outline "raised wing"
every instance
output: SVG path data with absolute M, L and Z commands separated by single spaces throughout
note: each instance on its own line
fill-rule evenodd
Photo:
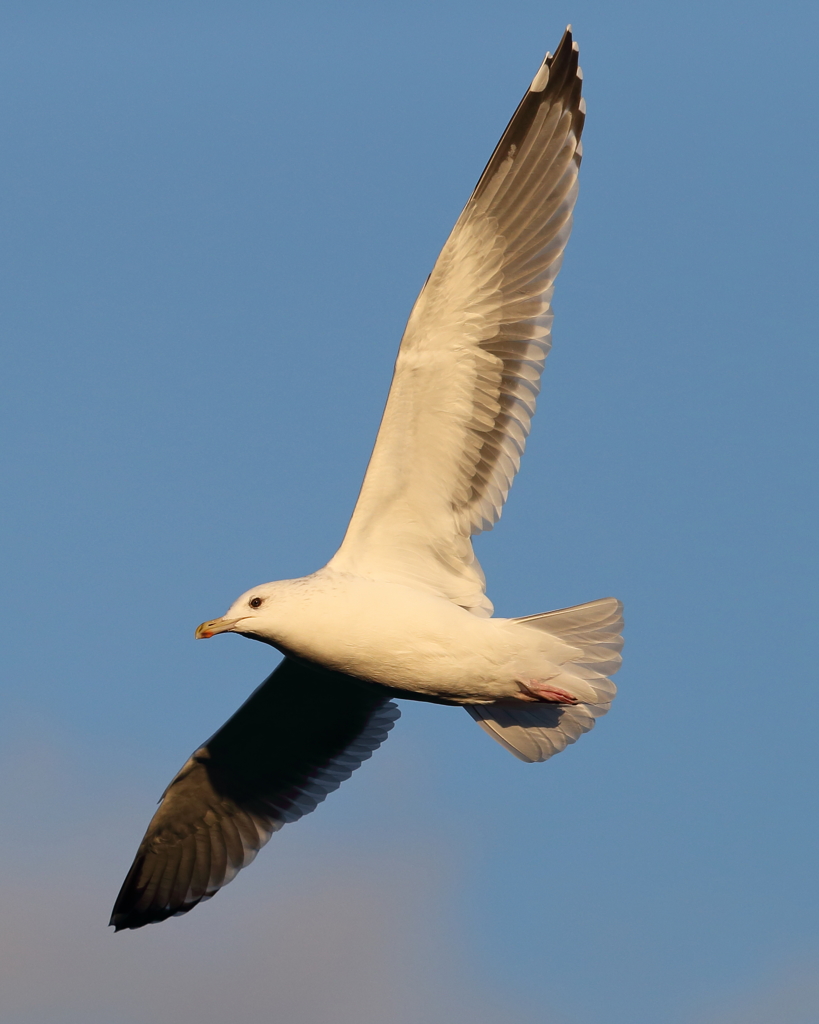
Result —
M 184 913 L 231 881 L 278 829 L 312 811 L 381 745 L 401 712 L 379 690 L 341 675 L 286 658 L 225 725 L 192 755 L 168 787 L 151 822 L 116 901 L 110 923 L 117 929 L 132 929 Z
M 585 113 L 576 46 L 568 29 L 554 56 L 547 56 L 515 113 L 443 249 L 413 309 L 401 343 L 385 412 L 359 498 L 342 545 L 330 564 L 338 570 L 433 590 L 480 615 L 491 615 L 492 607 L 484 593 L 484 577 L 471 548 L 471 535 L 491 528 L 499 517 L 524 449 L 550 339 L 552 290 L 570 231 L 581 154 L 580 139 Z

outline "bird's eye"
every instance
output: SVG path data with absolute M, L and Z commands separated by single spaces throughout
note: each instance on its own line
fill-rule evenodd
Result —
M 255 609 L 256 608 L 260 607 L 263 602 L 263 599 L 259 597 L 253 597 L 249 602 L 249 606 Z

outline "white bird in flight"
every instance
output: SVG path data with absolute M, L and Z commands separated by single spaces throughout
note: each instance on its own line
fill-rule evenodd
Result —
M 487 733 L 524 762 L 543 761 L 572 743 L 609 709 L 616 688 L 609 678 L 620 666 L 622 606 L 614 597 L 523 618 L 494 618 L 470 537 L 495 525 L 520 463 L 550 342 L 552 291 L 572 224 L 585 114 L 577 47 L 568 28 L 554 56 L 547 54 L 473 191 L 411 312 L 398 354 L 388 400 L 362 488 L 342 545 L 328 565 L 307 577 L 264 584 L 245 592 L 223 616 L 198 626 L 197 638 L 231 631 L 273 645 L 286 658 L 230 720 L 188 760 L 165 791 L 117 899 L 111 921 L 118 931 L 185 913 L 231 880 L 279 828 L 311 811 L 381 745 L 400 713 L 391 696 L 463 706 Z

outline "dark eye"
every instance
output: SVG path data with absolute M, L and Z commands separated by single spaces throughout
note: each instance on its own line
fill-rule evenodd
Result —
M 253 609 L 260 607 L 263 602 L 263 599 L 259 597 L 253 597 L 249 602 L 250 607 L 255 608 Z

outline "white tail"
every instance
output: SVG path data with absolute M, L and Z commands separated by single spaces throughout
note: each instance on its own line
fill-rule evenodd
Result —
M 623 618 L 621 602 L 613 598 L 605 598 L 573 607 L 516 619 L 510 621 L 543 631 L 562 640 L 576 650 L 577 654 L 562 665 L 560 674 L 549 682 L 572 690 L 572 680 L 581 680 L 595 692 L 595 700 L 574 705 L 541 704 L 528 702 L 465 705 L 466 709 L 485 731 L 521 760 L 528 762 L 544 761 L 560 751 L 594 726 L 595 719 L 608 712 L 617 689 L 608 677 L 620 669 L 621 659 Z

